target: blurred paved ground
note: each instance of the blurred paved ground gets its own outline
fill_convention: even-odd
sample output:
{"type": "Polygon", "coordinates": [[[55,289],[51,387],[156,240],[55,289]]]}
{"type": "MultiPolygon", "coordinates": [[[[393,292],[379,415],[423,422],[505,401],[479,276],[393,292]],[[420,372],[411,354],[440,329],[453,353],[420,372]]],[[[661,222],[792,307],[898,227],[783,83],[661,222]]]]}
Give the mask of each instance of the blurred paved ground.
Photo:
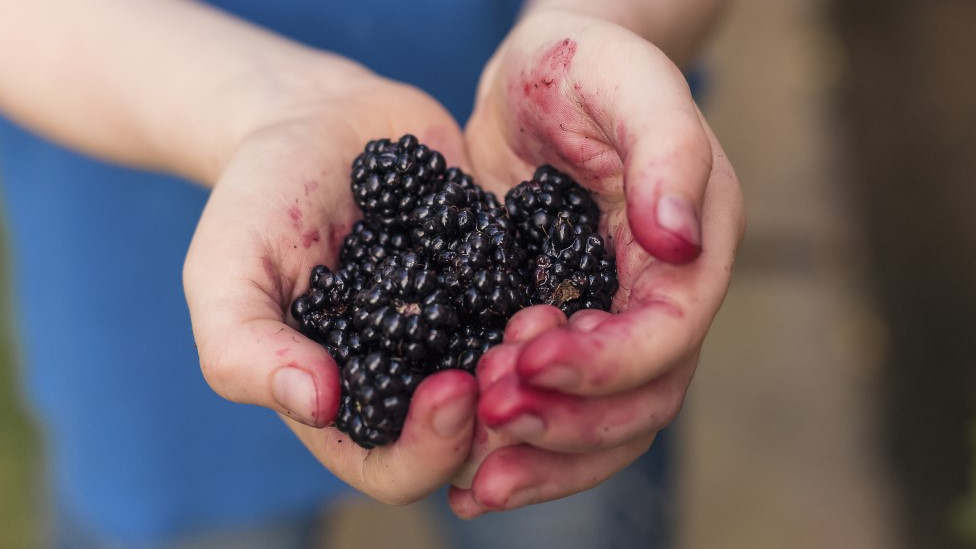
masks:
{"type": "Polygon", "coordinates": [[[833,88],[844,67],[844,59],[822,17],[820,0],[738,0],[712,48],[711,66],[714,92],[705,105],[706,114],[736,168],[746,196],[749,227],[726,303],[712,329],[699,371],[680,419],[686,436],[681,458],[681,549],[894,548],[887,478],[881,467],[875,420],[876,371],[884,348],[885,333],[864,295],[858,233],[847,212],[843,145],[831,105],[833,88]]]}

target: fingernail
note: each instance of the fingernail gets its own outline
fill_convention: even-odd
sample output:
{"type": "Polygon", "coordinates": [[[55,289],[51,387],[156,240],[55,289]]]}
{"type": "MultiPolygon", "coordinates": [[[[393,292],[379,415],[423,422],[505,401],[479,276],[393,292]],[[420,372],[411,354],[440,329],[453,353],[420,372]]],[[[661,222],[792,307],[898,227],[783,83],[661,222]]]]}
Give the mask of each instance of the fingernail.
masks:
{"type": "Polygon", "coordinates": [[[282,367],[273,374],[271,389],[273,397],[289,417],[312,426],[316,426],[318,392],[311,374],[298,368],[288,367],[282,367]]]}
{"type": "Polygon", "coordinates": [[[543,419],[533,414],[523,414],[516,419],[503,425],[501,429],[506,433],[527,442],[535,441],[542,437],[545,433],[546,425],[543,419]]]}
{"type": "Polygon", "coordinates": [[[474,412],[474,398],[470,395],[462,395],[445,404],[435,411],[432,420],[433,428],[438,435],[444,438],[456,436],[472,420],[474,412]]]}
{"type": "Polygon", "coordinates": [[[687,199],[682,196],[674,194],[663,194],[658,200],[656,210],[657,225],[688,243],[697,247],[701,245],[701,232],[699,219],[695,209],[687,199]]]}
{"type": "Polygon", "coordinates": [[[580,375],[575,369],[565,366],[554,365],[549,367],[533,376],[527,380],[530,384],[540,387],[563,390],[571,389],[577,386],[580,382],[580,375]]]}
{"type": "Polygon", "coordinates": [[[522,507],[539,502],[540,498],[540,493],[538,489],[533,488],[529,488],[516,492],[510,496],[506,502],[505,507],[507,509],[513,509],[522,507]]]}

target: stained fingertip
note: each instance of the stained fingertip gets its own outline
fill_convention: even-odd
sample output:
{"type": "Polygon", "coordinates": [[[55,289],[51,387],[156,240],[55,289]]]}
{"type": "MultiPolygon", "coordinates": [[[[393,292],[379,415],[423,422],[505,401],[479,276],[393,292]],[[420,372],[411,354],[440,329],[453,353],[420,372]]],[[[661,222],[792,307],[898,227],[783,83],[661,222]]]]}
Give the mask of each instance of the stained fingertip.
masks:
{"type": "Polygon", "coordinates": [[[520,394],[518,378],[514,375],[507,375],[499,379],[489,388],[482,393],[478,403],[478,417],[480,421],[490,428],[504,424],[516,418],[522,412],[522,395],[520,394]]]}
{"type": "MultiPolygon", "coordinates": [[[[417,389],[411,401],[410,409],[399,442],[409,445],[421,443],[428,444],[434,439],[447,444],[453,444],[453,440],[471,436],[464,434],[473,429],[474,421],[477,408],[477,383],[470,374],[457,370],[450,370],[435,374],[424,380],[417,389]],[[435,438],[431,439],[431,433],[435,438]]],[[[469,450],[465,446],[464,453],[469,450]]]]}
{"type": "Polygon", "coordinates": [[[528,343],[520,354],[516,369],[521,380],[527,384],[542,388],[561,390],[570,390],[576,387],[582,379],[575,364],[584,362],[589,354],[588,347],[590,338],[588,334],[570,330],[553,330],[540,336],[528,343]]]}
{"type": "Polygon", "coordinates": [[[506,342],[518,343],[527,341],[545,331],[555,327],[565,326],[568,322],[566,316],[559,308],[549,305],[536,305],[524,309],[515,314],[507,323],[504,336],[506,342]]]}
{"type": "Polygon", "coordinates": [[[292,419],[312,427],[320,428],[329,424],[335,419],[338,409],[338,387],[328,387],[338,383],[330,383],[331,379],[322,379],[317,382],[309,371],[296,367],[286,366],[278,369],[273,375],[271,382],[271,394],[279,406],[279,412],[292,419]]]}
{"type": "Polygon", "coordinates": [[[608,312],[596,309],[584,309],[573,314],[569,319],[569,325],[574,330],[582,332],[591,332],[607,320],[615,316],[608,312]]]}
{"type": "Polygon", "coordinates": [[[677,264],[686,264],[697,258],[702,251],[700,221],[696,210],[687,199],[676,194],[666,194],[658,197],[652,208],[638,201],[633,201],[628,204],[628,216],[633,234],[642,247],[653,256],[668,263],[677,264]],[[654,215],[647,215],[649,210],[654,215]]]}
{"type": "Polygon", "coordinates": [[[505,375],[514,372],[516,362],[518,358],[520,350],[520,346],[506,343],[503,343],[488,350],[481,358],[478,363],[476,370],[476,377],[478,381],[480,390],[485,391],[505,375]]]}

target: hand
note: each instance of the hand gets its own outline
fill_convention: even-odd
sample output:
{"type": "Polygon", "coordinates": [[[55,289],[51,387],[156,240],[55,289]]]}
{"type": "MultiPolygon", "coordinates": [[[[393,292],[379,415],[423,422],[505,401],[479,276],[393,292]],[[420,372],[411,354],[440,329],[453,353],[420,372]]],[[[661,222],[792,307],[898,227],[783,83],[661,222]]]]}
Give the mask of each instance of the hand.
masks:
{"type": "MultiPolygon", "coordinates": [[[[425,94],[360,71],[341,77],[342,89],[327,92],[304,85],[294,97],[279,94],[267,122],[246,137],[224,165],[194,237],[185,264],[184,283],[204,375],[214,390],[227,399],[275,409],[316,457],[339,478],[376,499],[390,503],[410,503],[444,484],[467,456],[473,427],[477,387],[471,375],[457,371],[430,376],[416,391],[402,435],[395,444],[366,451],[329,425],[336,416],[340,393],[337,366],[323,347],[299,334],[288,319],[291,302],[306,290],[312,266],[322,263],[335,267],[342,240],[359,216],[349,187],[351,162],[370,139],[413,133],[456,165],[464,163],[460,130],[447,112],[425,94]]],[[[315,79],[313,70],[301,77],[315,79]]]]}
{"type": "Polygon", "coordinates": [[[676,417],[693,376],[705,334],[725,295],[735,252],[744,231],[744,213],[738,181],[721,148],[696,107],[681,72],[651,43],[615,25],[566,13],[552,12],[528,17],[517,26],[483,72],[475,112],[465,131],[475,177],[498,192],[529,176],[537,165],[548,163],[569,174],[593,192],[604,213],[601,230],[616,251],[620,288],[613,305],[616,314],[585,310],[568,319],[553,307],[527,308],[509,323],[504,344],[488,353],[479,366],[480,401],[472,463],[473,479],[460,479],[449,495],[456,514],[466,517],[558,498],[593,487],[633,461],[650,447],[656,433],[676,417]]]}

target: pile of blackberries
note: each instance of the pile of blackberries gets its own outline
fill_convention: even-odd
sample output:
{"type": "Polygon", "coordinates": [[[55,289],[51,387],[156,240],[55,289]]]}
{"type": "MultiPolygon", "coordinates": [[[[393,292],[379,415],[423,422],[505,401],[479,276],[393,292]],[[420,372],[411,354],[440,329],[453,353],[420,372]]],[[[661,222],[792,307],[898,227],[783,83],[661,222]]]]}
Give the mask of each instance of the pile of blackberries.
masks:
{"type": "Polygon", "coordinates": [[[442,155],[407,134],[398,140],[372,140],[352,164],[352,193],[364,216],[344,239],[337,270],[320,265],[311,272],[308,291],[294,301],[291,311],[303,334],[325,346],[341,368],[342,400],[335,426],[364,448],[387,444],[399,437],[413,392],[424,377],[443,369],[462,369],[472,373],[482,353],[501,341],[508,318],[526,306],[543,303],[558,306],[568,315],[585,308],[608,310],[618,284],[615,262],[597,231],[600,210],[584,188],[549,166],[539,167],[530,181],[523,182],[507,193],[504,205],[458,168],[448,168],[442,155]]]}

